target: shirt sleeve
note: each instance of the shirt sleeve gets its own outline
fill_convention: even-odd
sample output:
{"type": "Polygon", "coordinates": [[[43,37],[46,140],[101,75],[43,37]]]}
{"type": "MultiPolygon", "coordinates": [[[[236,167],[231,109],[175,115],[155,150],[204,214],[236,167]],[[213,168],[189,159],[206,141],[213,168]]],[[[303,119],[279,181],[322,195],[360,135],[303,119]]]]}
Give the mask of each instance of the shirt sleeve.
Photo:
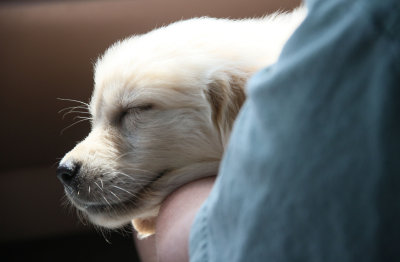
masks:
{"type": "Polygon", "coordinates": [[[400,255],[400,142],[400,10],[398,0],[310,1],[306,2],[310,13],[286,44],[277,63],[256,74],[249,82],[247,99],[235,123],[229,145],[221,164],[219,176],[209,197],[198,214],[192,227],[190,239],[190,261],[367,261],[399,261],[400,255]]]}

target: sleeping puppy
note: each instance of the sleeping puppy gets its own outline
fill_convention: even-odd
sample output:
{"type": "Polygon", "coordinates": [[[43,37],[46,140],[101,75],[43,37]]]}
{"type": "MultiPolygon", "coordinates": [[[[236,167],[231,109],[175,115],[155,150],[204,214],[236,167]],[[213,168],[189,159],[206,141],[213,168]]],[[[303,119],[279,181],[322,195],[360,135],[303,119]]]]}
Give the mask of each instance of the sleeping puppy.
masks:
{"type": "Polygon", "coordinates": [[[290,13],[273,15],[260,19],[238,20],[199,18],[177,22],[142,35],[130,37],[111,46],[98,60],[95,66],[94,89],[89,108],[92,119],[92,129],[89,135],[72,149],[61,161],[56,174],[65,187],[66,194],[74,206],[79,210],[94,224],[109,228],[117,228],[132,221],[140,236],[154,234],[154,219],[164,198],[178,187],[190,181],[203,177],[217,174],[219,164],[229,137],[234,120],[245,98],[245,86],[248,79],[254,72],[273,63],[277,58],[285,42],[304,18],[306,12],[302,7],[290,13]]]}

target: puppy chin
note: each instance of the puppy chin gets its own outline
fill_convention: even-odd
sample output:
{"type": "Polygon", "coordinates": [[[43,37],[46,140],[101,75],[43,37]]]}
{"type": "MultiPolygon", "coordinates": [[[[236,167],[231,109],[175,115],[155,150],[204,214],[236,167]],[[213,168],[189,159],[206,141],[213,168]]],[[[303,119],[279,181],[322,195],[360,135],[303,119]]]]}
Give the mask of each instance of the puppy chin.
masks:
{"type": "Polygon", "coordinates": [[[129,220],[127,221],[116,216],[113,218],[112,218],[107,215],[98,214],[94,215],[87,214],[87,216],[90,222],[98,226],[104,227],[106,228],[113,229],[122,227],[130,222],[129,220]]]}
{"type": "MultiPolygon", "coordinates": [[[[153,217],[157,216],[159,207],[155,207],[148,210],[141,210],[137,209],[127,210],[123,213],[103,213],[99,212],[93,213],[85,211],[84,212],[90,222],[98,226],[110,229],[115,229],[123,227],[132,222],[132,219],[140,219],[144,217],[146,218],[153,217]]],[[[137,231],[141,232],[136,228],[137,231]]]]}
{"type": "Polygon", "coordinates": [[[95,225],[110,229],[114,229],[123,227],[124,226],[130,222],[130,219],[126,217],[122,216],[115,216],[111,217],[107,214],[90,214],[86,213],[87,217],[91,223],[95,224],[95,225]]]}

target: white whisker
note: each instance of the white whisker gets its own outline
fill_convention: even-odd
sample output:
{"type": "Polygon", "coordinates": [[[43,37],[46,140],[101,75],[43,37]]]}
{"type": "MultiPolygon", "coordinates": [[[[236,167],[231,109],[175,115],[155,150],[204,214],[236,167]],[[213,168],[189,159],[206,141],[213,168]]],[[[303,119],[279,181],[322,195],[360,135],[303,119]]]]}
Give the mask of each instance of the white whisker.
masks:
{"type": "Polygon", "coordinates": [[[121,200],[116,194],[111,191],[108,191],[119,200],[121,201],[121,200]]]}
{"type": "Polygon", "coordinates": [[[63,101],[67,101],[79,103],[84,105],[88,108],[89,108],[89,104],[78,100],[71,99],[61,98],[56,98],[59,100],[63,101]]]}
{"type": "Polygon", "coordinates": [[[127,190],[117,186],[113,185],[110,185],[113,187],[125,192],[133,196],[136,196],[134,194],[128,191],[127,190]]]}
{"type": "Polygon", "coordinates": [[[128,152],[126,153],[125,153],[117,157],[116,160],[117,161],[122,158],[128,155],[135,154],[132,152],[128,152]]]}
{"type": "Polygon", "coordinates": [[[74,120],[79,119],[91,120],[94,118],[90,117],[76,116],[72,119],[74,120]]]}
{"type": "Polygon", "coordinates": [[[135,171],[142,172],[150,174],[156,174],[156,172],[142,169],[131,167],[127,167],[120,170],[125,171],[135,171]]]}
{"type": "Polygon", "coordinates": [[[97,182],[94,182],[95,185],[102,191],[103,191],[103,188],[98,185],[97,182]]]}
{"type": "Polygon", "coordinates": [[[88,121],[86,119],[82,119],[78,121],[77,121],[72,124],[61,130],[60,135],[62,135],[66,129],[67,129],[75,125],[84,121],[88,121]]]}
{"type": "Polygon", "coordinates": [[[69,113],[67,114],[72,113],[76,113],[87,114],[91,114],[89,112],[77,110],[73,110],[69,111],[63,115],[67,115],[65,114],[69,113]]]}
{"type": "Polygon", "coordinates": [[[103,198],[110,207],[111,205],[108,200],[107,200],[105,196],[103,196],[103,198]]]}
{"type": "Polygon", "coordinates": [[[80,113],[90,115],[92,115],[88,112],[76,110],[71,109],[71,110],[63,114],[62,119],[64,119],[66,115],[73,113],[80,113]]]}
{"type": "MultiPolygon", "coordinates": [[[[67,107],[62,109],[57,112],[60,113],[61,113],[68,110],[73,110],[82,109],[86,110],[89,109],[85,106],[70,106],[72,107],[67,107]]],[[[85,113],[89,113],[90,112],[85,111],[85,113]]]]}
{"type": "Polygon", "coordinates": [[[117,175],[121,175],[125,177],[126,177],[132,181],[136,183],[141,182],[148,182],[152,179],[151,178],[145,177],[138,177],[136,174],[135,177],[133,177],[124,173],[120,172],[116,172],[117,175]]]}

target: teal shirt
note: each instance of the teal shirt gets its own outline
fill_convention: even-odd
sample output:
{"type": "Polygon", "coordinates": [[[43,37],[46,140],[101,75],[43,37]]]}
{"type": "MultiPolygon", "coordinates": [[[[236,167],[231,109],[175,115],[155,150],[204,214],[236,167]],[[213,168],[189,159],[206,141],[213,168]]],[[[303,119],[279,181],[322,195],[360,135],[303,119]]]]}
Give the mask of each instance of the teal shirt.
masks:
{"type": "Polygon", "coordinates": [[[276,64],[257,73],[248,83],[248,98],[239,115],[234,127],[230,142],[220,168],[220,174],[209,197],[199,212],[192,227],[190,239],[190,261],[214,261],[223,262],[246,261],[322,261],[326,262],[367,261],[400,261],[400,2],[396,0],[363,0],[323,1],[311,0],[306,3],[310,13],[303,23],[289,40],[276,64]]]}

